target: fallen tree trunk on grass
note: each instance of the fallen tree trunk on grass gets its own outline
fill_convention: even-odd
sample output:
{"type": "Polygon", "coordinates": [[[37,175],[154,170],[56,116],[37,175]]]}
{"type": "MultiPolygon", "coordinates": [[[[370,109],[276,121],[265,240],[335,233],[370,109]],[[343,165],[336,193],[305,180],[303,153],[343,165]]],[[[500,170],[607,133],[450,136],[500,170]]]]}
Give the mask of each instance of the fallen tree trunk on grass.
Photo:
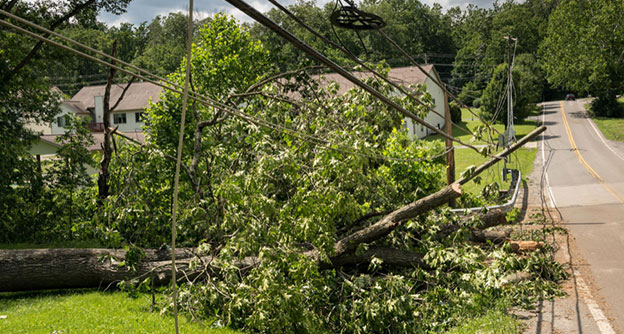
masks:
{"type": "MultiPolygon", "coordinates": [[[[105,287],[112,283],[126,279],[132,274],[128,267],[120,265],[125,259],[126,251],[111,249],[23,249],[19,250],[0,250],[0,291],[14,291],[63,288],[105,287]]],[[[170,251],[153,250],[147,249],[144,257],[138,267],[136,274],[149,272],[164,262],[170,262],[170,251]]],[[[180,249],[176,251],[176,256],[182,258],[191,258],[193,254],[190,249],[180,249]]]]}
{"type": "MultiPolygon", "coordinates": [[[[120,266],[126,255],[126,250],[94,249],[32,249],[30,250],[0,250],[0,291],[12,291],[46,289],[93,287],[106,287],[117,282],[135,277],[150,277],[160,284],[169,282],[171,276],[169,251],[145,250],[145,255],[132,272],[127,266],[120,266]]],[[[401,208],[391,212],[375,223],[352,233],[336,242],[329,264],[322,262],[316,250],[303,253],[318,262],[322,269],[369,262],[374,258],[378,258],[388,265],[405,266],[424,266],[421,254],[394,249],[374,247],[361,254],[355,254],[354,250],[362,243],[372,243],[388,235],[403,223],[461,196],[461,186],[496,162],[545,130],[545,127],[540,127],[509,148],[493,157],[488,161],[477,168],[469,175],[435,193],[420,199],[401,208]]],[[[191,259],[194,255],[189,249],[181,249],[176,252],[177,267],[182,277],[188,277],[198,273],[205,268],[197,270],[188,270],[191,259]]],[[[501,212],[492,211],[481,218],[485,222],[480,228],[498,225],[506,222],[501,212]]],[[[480,231],[473,231],[473,238],[494,241],[500,240],[506,235],[480,231]]],[[[241,269],[251,268],[259,263],[257,257],[251,257],[240,260],[238,264],[241,269]]],[[[450,225],[442,229],[447,236],[461,227],[450,225]]],[[[209,264],[213,259],[209,257],[202,257],[201,261],[209,264]]]]}

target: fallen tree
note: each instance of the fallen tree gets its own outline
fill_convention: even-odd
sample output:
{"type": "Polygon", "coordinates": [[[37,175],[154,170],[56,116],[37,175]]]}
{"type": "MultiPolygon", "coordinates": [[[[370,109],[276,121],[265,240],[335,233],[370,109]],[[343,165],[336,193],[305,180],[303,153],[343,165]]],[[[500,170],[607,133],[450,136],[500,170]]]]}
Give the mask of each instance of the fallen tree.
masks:
{"type": "MultiPolygon", "coordinates": [[[[171,270],[170,251],[165,249],[144,249],[141,257],[134,264],[129,263],[128,250],[116,249],[98,249],[63,248],[59,249],[36,249],[0,250],[0,291],[17,291],[66,288],[110,287],[122,281],[137,278],[142,279],[149,278],[159,285],[168,283],[171,279],[171,270]]],[[[315,252],[309,252],[305,254],[316,258],[321,269],[326,269],[365,264],[376,258],[389,266],[429,268],[423,260],[423,254],[385,247],[372,247],[361,253],[349,252],[331,257],[329,262],[319,261],[315,252]]],[[[181,279],[191,279],[209,271],[218,270],[217,266],[210,267],[215,258],[208,256],[200,256],[192,248],[176,249],[176,265],[181,279]],[[198,266],[190,266],[193,260],[197,262],[198,266]]],[[[479,227],[483,229],[506,223],[503,212],[496,210],[477,217],[485,222],[479,227]]],[[[246,257],[235,264],[242,270],[250,269],[259,263],[259,259],[255,257],[246,257]]],[[[473,229],[475,240],[484,242],[493,238],[487,236],[491,232],[473,229]]],[[[450,225],[439,233],[443,238],[460,229],[461,225],[450,225]]]]}
{"type": "MultiPolygon", "coordinates": [[[[158,284],[170,281],[170,255],[168,251],[147,250],[133,272],[128,266],[121,266],[126,256],[126,250],[92,249],[38,249],[36,250],[0,250],[0,291],[12,291],[60,288],[101,287],[130,278],[151,276],[158,284]]],[[[361,243],[371,243],[383,238],[406,221],[414,219],[423,214],[461,196],[461,186],[496,162],[512,152],[545,130],[545,127],[540,127],[509,148],[495,156],[479,167],[469,176],[432,194],[389,213],[375,223],[349,234],[336,242],[333,253],[328,262],[320,259],[317,250],[303,252],[317,261],[321,268],[330,268],[369,262],[373,258],[378,258],[388,265],[423,267],[422,254],[383,247],[374,247],[358,255],[354,251],[361,243]]],[[[504,215],[500,210],[494,210],[479,216],[483,223],[479,228],[471,230],[474,240],[482,242],[488,241],[500,242],[508,236],[506,232],[482,230],[506,223],[504,215]]],[[[189,269],[190,260],[194,255],[191,249],[181,249],[176,252],[176,257],[181,259],[178,270],[184,275],[191,275],[195,272],[189,269]]],[[[442,226],[439,237],[444,238],[461,228],[462,224],[447,224],[442,226]]],[[[237,264],[241,267],[251,267],[259,261],[254,257],[246,257],[237,264]]],[[[203,261],[210,263],[212,258],[204,256],[203,261]]]]}

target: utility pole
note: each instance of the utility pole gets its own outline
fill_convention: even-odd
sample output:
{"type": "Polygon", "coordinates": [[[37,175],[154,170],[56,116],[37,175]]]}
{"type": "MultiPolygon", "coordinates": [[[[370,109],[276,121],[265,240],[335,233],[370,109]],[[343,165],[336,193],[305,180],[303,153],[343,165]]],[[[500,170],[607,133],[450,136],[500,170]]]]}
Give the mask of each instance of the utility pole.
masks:
{"type": "MultiPolygon", "coordinates": [[[[455,167],[454,154],[453,141],[446,137],[445,144],[447,150],[446,157],[446,162],[447,184],[450,185],[455,182],[455,167]]],[[[452,122],[449,103],[448,100],[448,94],[445,86],[444,89],[444,95],[445,117],[445,131],[448,135],[452,137],[452,122]]],[[[449,203],[450,207],[454,208],[457,206],[454,198],[449,203]]]]}
{"type": "Polygon", "coordinates": [[[512,37],[506,36],[504,37],[507,41],[507,51],[508,73],[507,79],[508,79],[507,85],[508,89],[507,94],[507,121],[505,127],[505,140],[504,138],[505,147],[509,147],[512,140],[515,140],[515,133],[513,121],[513,89],[512,68],[515,56],[515,51],[517,47],[517,43],[518,39],[512,37]],[[511,46],[510,41],[514,41],[515,43],[513,53],[511,50],[511,46]]]}

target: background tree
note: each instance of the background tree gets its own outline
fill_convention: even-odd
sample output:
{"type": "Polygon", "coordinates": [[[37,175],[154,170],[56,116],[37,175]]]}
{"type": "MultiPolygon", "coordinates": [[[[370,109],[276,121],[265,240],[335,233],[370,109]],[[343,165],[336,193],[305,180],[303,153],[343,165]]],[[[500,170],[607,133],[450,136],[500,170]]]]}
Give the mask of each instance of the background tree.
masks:
{"type": "MultiPolygon", "coordinates": [[[[535,110],[537,102],[541,100],[543,84],[541,71],[532,54],[523,54],[517,56],[512,68],[513,92],[513,104],[514,122],[520,121],[527,117],[531,111],[535,110]]],[[[507,93],[508,65],[504,63],[496,67],[492,77],[484,91],[481,100],[481,111],[484,116],[489,119],[507,124],[507,93]]]]}
{"type": "Polygon", "coordinates": [[[87,167],[95,167],[95,162],[92,155],[87,148],[93,144],[92,131],[87,127],[88,119],[74,117],[67,115],[66,120],[66,132],[56,138],[56,142],[62,146],[58,149],[56,158],[52,163],[47,172],[47,176],[50,188],[55,195],[54,201],[58,209],[51,215],[62,221],[54,225],[61,231],[54,231],[58,235],[63,235],[72,240],[72,231],[76,230],[75,225],[77,218],[88,219],[84,214],[85,210],[83,206],[87,198],[79,198],[79,190],[93,185],[93,180],[87,172],[87,167]]]}
{"type": "Polygon", "coordinates": [[[622,92],[624,81],[624,30],[620,24],[624,18],[624,1],[601,0],[592,1],[584,0],[571,0],[561,2],[550,18],[547,37],[542,44],[541,54],[549,83],[566,89],[583,93],[589,93],[596,96],[593,109],[596,114],[603,116],[618,116],[621,112],[616,103],[616,95],[622,92]]]}

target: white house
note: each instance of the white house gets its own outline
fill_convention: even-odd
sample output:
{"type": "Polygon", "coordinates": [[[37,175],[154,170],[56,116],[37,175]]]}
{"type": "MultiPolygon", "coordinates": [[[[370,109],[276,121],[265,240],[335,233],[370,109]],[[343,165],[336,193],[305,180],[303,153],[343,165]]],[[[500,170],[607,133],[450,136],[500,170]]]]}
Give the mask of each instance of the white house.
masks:
{"type": "MultiPolygon", "coordinates": [[[[119,104],[110,115],[110,123],[112,127],[117,128],[121,132],[142,132],[144,123],[143,114],[148,105],[150,100],[154,102],[158,102],[162,88],[154,84],[147,82],[141,82],[139,83],[134,83],[130,86],[119,104]]],[[[73,102],[80,106],[91,115],[91,122],[90,126],[93,131],[98,132],[103,131],[103,98],[105,89],[105,85],[83,87],[77,94],[73,96],[70,102],[73,102]]],[[[127,84],[115,84],[111,86],[110,99],[111,108],[118,100],[127,84]]]]}
{"type": "MultiPolygon", "coordinates": [[[[405,86],[416,84],[421,84],[425,86],[428,93],[432,96],[434,103],[434,108],[438,114],[431,112],[428,113],[424,120],[428,123],[440,129],[444,129],[445,123],[444,117],[445,113],[444,91],[432,80],[417,67],[398,67],[390,69],[388,74],[388,78],[395,83],[405,86]]],[[[330,74],[316,75],[312,77],[323,82],[336,82],[340,86],[338,94],[343,94],[355,86],[354,84],[335,72],[330,74]]],[[[415,122],[409,118],[405,118],[404,126],[414,138],[422,138],[434,132],[415,122]]],[[[420,65],[427,73],[441,82],[438,74],[433,65],[420,65]]],[[[353,72],[352,74],[361,80],[373,76],[371,72],[353,72]]]]}
{"type": "MultiPolygon", "coordinates": [[[[60,105],[61,112],[55,118],[51,124],[40,124],[30,123],[26,125],[32,130],[40,134],[39,140],[35,141],[29,152],[37,156],[54,156],[60,145],[56,142],[58,137],[66,132],[65,126],[68,114],[89,119],[88,127],[93,131],[94,144],[87,148],[91,151],[100,151],[104,136],[103,115],[103,100],[105,85],[84,87],[69,100],[62,101],[60,105]]],[[[111,114],[110,119],[110,125],[127,136],[141,142],[144,142],[143,125],[143,113],[149,105],[149,101],[158,102],[162,87],[149,83],[133,83],[128,90],[119,104],[111,114]]],[[[111,94],[110,101],[111,107],[116,103],[126,84],[113,84],[111,88],[111,94]]]]}

